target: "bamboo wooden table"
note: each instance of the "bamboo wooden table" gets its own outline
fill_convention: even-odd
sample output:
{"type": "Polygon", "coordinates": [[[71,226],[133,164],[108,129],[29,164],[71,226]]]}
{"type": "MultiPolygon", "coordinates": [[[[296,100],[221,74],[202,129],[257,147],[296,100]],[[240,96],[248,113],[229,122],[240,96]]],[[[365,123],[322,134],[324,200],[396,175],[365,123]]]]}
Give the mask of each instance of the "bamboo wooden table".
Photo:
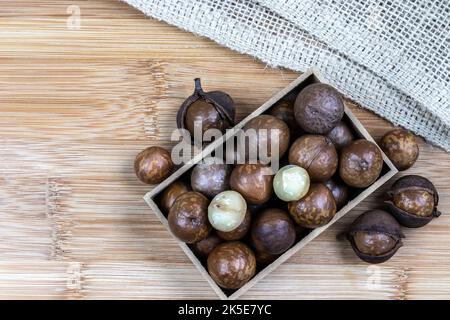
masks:
{"type": "MultiPolygon", "coordinates": [[[[149,299],[182,298],[215,298],[214,293],[141,198],[150,189],[135,179],[132,168],[133,157],[149,144],[170,147],[170,134],[175,125],[174,114],[180,104],[193,90],[193,77],[201,76],[206,90],[219,89],[229,92],[238,104],[238,116],[240,120],[299,75],[293,72],[268,68],[264,64],[166,24],[149,19],[121,2],[109,0],[72,1],[0,0],[0,298],[88,298],[138,298],[149,299]],[[77,27],[77,8],[81,9],[81,26],[77,27]]],[[[450,155],[421,141],[421,155],[415,167],[407,172],[422,174],[430,178],[441,193],[441,217],[422,229],[406,231],[405,245],[391,261],[376,267],[359,262],[346,242],[339,242],[334,238],[359,214],[378,205],[385,187],[378,191],[326,232],[245,294],[243,298],[301,299],[306,298],[360,298],[379,299],[450,298],[450,155]]],[[[378,138],[391,127],[388,122],[348,102],[352,110],[374,137],[378,138]]]]}

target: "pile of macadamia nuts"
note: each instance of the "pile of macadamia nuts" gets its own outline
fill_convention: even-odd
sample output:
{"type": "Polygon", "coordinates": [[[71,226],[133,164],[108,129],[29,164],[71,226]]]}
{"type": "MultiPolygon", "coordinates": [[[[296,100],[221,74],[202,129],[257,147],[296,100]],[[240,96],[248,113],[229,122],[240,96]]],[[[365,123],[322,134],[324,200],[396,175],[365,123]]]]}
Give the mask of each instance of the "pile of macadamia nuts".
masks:
{"type": "MultiPolygon", "coordinates": [[[[377,180],[383,169],[384,162],[378,146],[369,140],[358,138],[352,126],[344,116],[344,103],[339,93],[331,86],[315,82],[294,93],[289,94],[263,114],[255,117],[246,123],[242,130],[254,130],[258,133],[249,144],[258,147],[276,145],[280,164],[278,171],[274,173],[270,165],[257,161],[236,162],[237,157],[230,163],[212,156],[199,163],[164,190],[158,200],[163,213],[167,215],[169,227],[174,236],[188,244],[219,286],[231,290],[240,288],[259,271],[289,249],[311,230],[328,224],[339,210],[358,194],[377,180]],[[276,130],[279,138],[274,142],[271,135],[258,135],[260,129],[276,130]]],[[[437,193],[432,183],[422,177],[412,176],[396,182],[389,194],[388,208],[396,218],[382,210],[376,210],[365,214],[355,221],[347,235],[355,251],[361,259],[373,263],[385,261],[401,246],[402,233],[396,219],[406,226],[418,226],[427,223],[436,215],[437,193]]],[[[235,108],[233,100],[225,93],[220,91],[204,92],[197,78],[195,92],[183,104],[177,116],[177,127],[190,130],[200,123],[201,129],[214,128],[223,132],[234,125],[235,108]]],[[[169,152],[160,147],[150,147],[136,156],[135,169],[138,179],[149,184],[159,183],[169,176],[174,167],[169,152]]],[[[401,129],[389,133],[381,140],[381,146],[399,169],[406,169],[414,163],[418,155],[418,149],[413,135],[401,129]]]]}

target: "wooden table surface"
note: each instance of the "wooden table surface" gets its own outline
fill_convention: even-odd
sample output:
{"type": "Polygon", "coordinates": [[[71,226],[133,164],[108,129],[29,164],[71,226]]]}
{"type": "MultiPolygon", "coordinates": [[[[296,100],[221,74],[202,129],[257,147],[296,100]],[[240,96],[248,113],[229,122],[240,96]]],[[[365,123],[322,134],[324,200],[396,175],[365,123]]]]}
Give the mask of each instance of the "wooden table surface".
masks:
{"type": "MultiPolygon", "coordinates": [[[[295,72],[270,68],[255,60],[161,22],[145,18],[142,14],[121,2],[110,0],[71,1],[49,0],[0,0],[0,298],[55,298],[60,299],[137,298],[141,299],[215,298],[213,291],[143,201],[142,196],[151,188],[136,181],[132,167],[134,156],[142,149],[151,145],[170,147],[170,133],[175,127],[174,114],[181,103],[193,90],[193,77],[201,77],[206,90],[220,89],[228,92],[236,101],[240,120],[299,75],[295,72]],[[81,26],[77,29],[76,8],[81,8],[81,26]]],[[[422,229],[406,230],[405,245],[391,261],[378,266],[369,266],[356,258],[348,244],[334,239],[358,214],[379,204],[386,186],[370,197],[326,232],[245,294],[243,298],[309,299],[322,298],[357,298],[382,299],[450,298],[450,154],[421,141],[421,156],[409,173],[423,174],[432,180],[440,191],[443,216],[422,229]]],[[[374,137],[378,138],[391,127],[390,123],[348,102],[351,108],[374,137]]]]}

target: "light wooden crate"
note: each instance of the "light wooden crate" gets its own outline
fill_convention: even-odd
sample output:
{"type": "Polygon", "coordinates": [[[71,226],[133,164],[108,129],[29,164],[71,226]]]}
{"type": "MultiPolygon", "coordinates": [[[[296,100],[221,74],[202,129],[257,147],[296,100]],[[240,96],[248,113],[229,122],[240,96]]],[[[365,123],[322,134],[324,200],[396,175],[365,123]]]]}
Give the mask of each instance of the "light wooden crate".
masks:
{"type": "MultiPolygon", "coordinates": [[[[362,191],[337,212],[335,216],[327,225],[314,229],[287,251],[259,272],[247,283],[242,287],[228,295],[225,291],[220,288],[211,277],[201,262],[192,251],[187,244],[174,237],[182,249],[221,299],[236,299],[252,287],[257,282],[266,276],[294,254],[313,240],[362,201],[368,196],[394,176],[398,171],[385,154],[382,151],[382,155],[384,162],[383,171],[379,178],[370,186],[362,191]]],[[[307,85],[318,82],[325,83],[325,80],[317,70],[310,69],[258,108],[244,119],[232,129],[227,131],[223,136],[209,145],[201,152],[176,171],[169,177],[150,192],[145,195],[145,200],[166,228],[170,232],[167,219],[159,207],[157,199],[160,194],[172,183],[177,180],[204,158],[209,156],[216,148],[221,146],[226,141],[235,136],[238,131],[251,119],[264,113],[265,112],[293,90],[300,90],[307,85]]],[[[356,134],[360,137],[376,143],[368,132],[359,121],[346,106],[345,111],[344,120],[353,127],[356,134]]]]}

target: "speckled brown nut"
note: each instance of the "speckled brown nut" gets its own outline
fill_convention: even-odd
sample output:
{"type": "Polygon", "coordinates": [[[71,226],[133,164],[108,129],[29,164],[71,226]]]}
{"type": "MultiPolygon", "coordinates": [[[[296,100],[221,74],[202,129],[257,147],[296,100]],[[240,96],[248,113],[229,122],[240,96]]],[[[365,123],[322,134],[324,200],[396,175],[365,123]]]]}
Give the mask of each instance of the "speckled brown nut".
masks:
{"type": "Polygon", "coordinates": [[[247,233],[250,228],[251,222],[251,215],[250,210],[247,210],[246,214],[243,221],[237,228],[232,231],[226,232],[221,231],[217,231],[218,236],[223,239],[228,241],[239,240],[243,238],[247,233]]]}
{"type": "Polygon", "coordinates": [[[210,254],[207,261],[207,267],[211,276],[218,285],[226,289],[237,289],[241,287],[253,277],[256,271],[256,262],[255,255],[249,247],[243,243],[238,241],[234,241],[230,242],[226,242],[217,246],[210,254]]]}
{"type": "Polygon", "coordinates": [[[330,139],[320,135],[303,135],[293,143],[289,151],[289,163],[292,164],[297,165],[306,169],[312,182],[322,182],[330,179],[337,170],[338,162],[338,156],[335,148],[330,139]]]}
{"type": "Polygon", "coordinates": [[[301,128],[307,132],[317,134],[325,134],[332,130],[341,120],[344,114],[344,105],[340,94],[332,87],[328,85],[319,83],[315,83],[307,86],[300,92],[295,102],[294,111],[296,119],[301,128]]]}
{"type": "Polygon", "coordinates": [[[272,185],[273,181],[273,174],[270,166],[259,164],[244,164],[242,165],[238,165],[234,168],[230,177],[230,185],[231,189],[240,193],[249,204],[262,204],[268,201],[272,195],[273,187],[272,185]]]}
{"type": "Polygon", "coordinates": [[[211,251],[221,243],[224,241],[216,234],[217,233],[211,232],[206,238],[195,243],[191,246],[194,252],[200,259],[207,258],[211,251]]]}
{"type": "Polygon", "coordinates": [[[381,148],[397,168],[399,170],[405,170],[410,168],[416,161],[419,155],[419,148],[414,135],[410,132],[402,129],[395,129],[385,134],[381,140],[380,145],[381,148]]]}
{"type": "Polygon", "coordinates": [[[309,190],[305,197],[297,201],[289,202],[288,207],[289,213],[296,223],[303,227],[313,229],[325,225],[330,222],[336,213],[336,203],[330,190],[324,185],[320,183],[316,183],[311,185],[309,190]]]}
{"type": "Polygon", "coordinates": [[[335,200],[336,204],[338,210],[344,206],[345,205],[346,205],[349,199],[349,187],[339,179],[335,178],[332,178],[323,183],[332,193],[335,200]]]}
{"type": "Polygon", "coordinates": [[[161,197],[161,206],[164,211],[164,212],[168,213],[173,204],[178,197],[183,194],[191,190],[189,186],[183,182],[179,181],[175,181],[164,190],[161,197]]]}
{"type": "Polygon", "coordinates": [[[340,165],[339,174],[345,183],[352,187],[359,188],[363,188],[367,187],[376,181],[381,173],[383,165],[383,161],[381,152],[377,146],[373,142],[363,139],[353,141],[342,150],[340,158],[340,165]]]}
{"type": "Polygon", "coordinates": [[[339,150],[340,150],[351,142],[355,139],[352,130],[342,121],[328,133],[327,136],[333,143],[338,151],[339,150]]]}
{"type": "Polygon", "coordinates": [[[274,255],[283,253],[291,247],[295,241],[296,237],[296,231],[293,223],[287,213],[280,209],[272,208],[273,209],[268,209],[257,215],[254,219],[251,230],[251,237],[256,251],[268,253],[274,255]]]}
{"type": "Polygon", "coordinates": [[[197,164],[194,168],[191,174],[191,185],[193,190],[201,193],[210,198],[214,197],[221,192],[229,189],[229,179],[231,172],[231,166],[224,163],[220,163],[221,160],[216,158],[207,158],[204,162],[197,164]]]}
{"type": "Polygon", "coordinates": [[[147,184],[157,184],[161,182],[169,176],[173,168],[173,163],[169,152],[163,148],[154,146],[146,149],[139,153],[136,158],[134,164],[134,169],[137,177],[143,182],[147,184]]]}
{"type": "Polygon", "coordinates": [[[392,213],[403,226],[414,228],[423,226],[429,223],[432,219],[437,217],[441,214],[437,209],[439,198],[438,193],[432,182],[423,177],[415,175],[409,175],[401,178],[396,181],[388,192],[390,199],[386,202],[388,206],[388,210],[392,213]]]}
{"type": "Polygon", "coordinates": [[[369,263],[381,263],[386,261],[392,257],[402,245],[401,240],[404,236],[397,221],[388,213],[382,210],[372,210],[364,213],[355,220],[347,233],[347,237],[358,257],[369,263]]]}
{"type": "MultiPolygon", "coordinates": [[[[271,115],[261,115],[252,119],[244,126],[243,131],[248,135],[248,139],[246,139],[246,154],[248,159],[249,146],[256,146],[258,153],[256,154],[260,160],[262,155],[266,155],[271,158],[273,150],[277,150],[279,157],[283,156],[289,147],[290,135],[290,130],[287,124],[283,121],[271,115]],[[273,135],[278,138],[274,140],[272,138],[273,135]]],[[[253,157],[249,157],[253,160],[258,160],[253,157]]]]}
{"type": "Polygon", "coordinates": [[[173,234],[182,241],[188,243],[194,243],[207,237],[212,228],[208,220],[208,210],[209,200],[204,196],[198,192],[190,191],[179,196],[169,211],[168,220],[169,227],[173,234]]]}
{"type": "Polygon", "coordinates": [[[282,100],[274,106],[269,109],[268,114],[269,114],[285,122],[288,126],[290,130],[290,135],[291,139],[295,137],[299,137],[303,132],[303,131],[299,126],[295,118],[293,104],[293,102],[285,100],[282,100]]]}

